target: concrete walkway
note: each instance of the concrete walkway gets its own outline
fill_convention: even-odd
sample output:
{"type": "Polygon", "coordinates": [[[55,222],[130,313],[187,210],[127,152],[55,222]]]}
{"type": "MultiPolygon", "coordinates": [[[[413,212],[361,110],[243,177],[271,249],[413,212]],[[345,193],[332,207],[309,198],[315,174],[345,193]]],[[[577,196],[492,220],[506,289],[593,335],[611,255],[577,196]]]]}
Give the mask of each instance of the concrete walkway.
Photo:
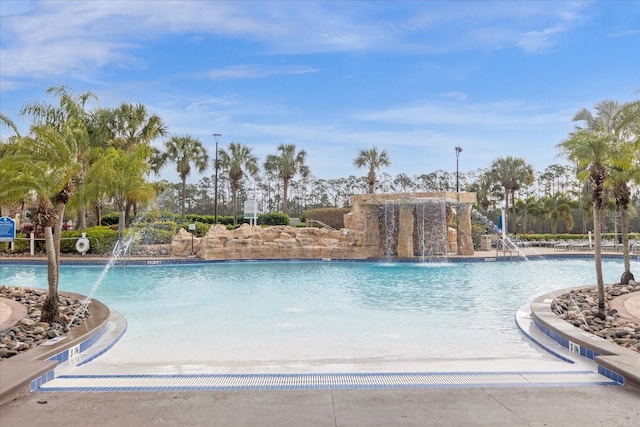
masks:
{"type": "Polygon", "coordinates": [[[335,426],[486,426],[494,427],[541,426],[633,426],[640,417],[640,391],[616,386],[586,387],[494,388],[473,388],[375,391],[273,391],[251,392],[172,392],[150,393],[139,392],[101,393],[33,393],[0,407],[0,425],[26,427],[77,425],[106,427],[111,426],[335,426]]]}

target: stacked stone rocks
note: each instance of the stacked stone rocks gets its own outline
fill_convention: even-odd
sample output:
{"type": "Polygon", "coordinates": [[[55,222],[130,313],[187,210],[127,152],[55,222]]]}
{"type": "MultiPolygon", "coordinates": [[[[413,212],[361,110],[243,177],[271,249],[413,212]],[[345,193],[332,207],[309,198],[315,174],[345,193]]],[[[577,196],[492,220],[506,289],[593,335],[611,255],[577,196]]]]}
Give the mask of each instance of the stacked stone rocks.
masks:
{"type": "MultiPolygon", "coordinates": [[[[0,331],[0,358],[8,358],[35,347],[40,344],[51,339],[61,336],[66,333],[66,326],[83,302],[64,295],[59,295],[60,322],[47,323],[40,321],[42,306],[47,294],[47,290],[16,287],[11,287],[4,285],[0,285],[0,297],[14,300],[27,307],[27,316],[20,320],[16,325],[4,330],[0,331]]],[[[78,313],[71,326],[72,328],[82,323],[90,315],[88,310],[83,313],[78,313]]]]}
{"type": "Polygon", "coordinates": [[[552,305],[553,311],[561,318],[579,328],[626,348],[640,352],[640,325],[620,316],[617,310],[611,308],[609,302],[615,298],[627,294],[640,291],[640,284],[631,280],[628,285],[614,284],[605,286],[606,303],[605,304],[606,318],[602,321],[598,316],[598,304],[597,287],[591,287],[573,291],[556,297],[556,303],[552,305]]]}

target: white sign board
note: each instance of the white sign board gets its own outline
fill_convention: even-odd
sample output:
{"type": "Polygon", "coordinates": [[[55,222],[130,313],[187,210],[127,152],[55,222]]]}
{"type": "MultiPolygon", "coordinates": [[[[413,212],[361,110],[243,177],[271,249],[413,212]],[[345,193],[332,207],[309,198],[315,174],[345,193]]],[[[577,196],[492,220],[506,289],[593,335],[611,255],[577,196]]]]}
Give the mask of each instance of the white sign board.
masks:
{"type": "Polygon", "coordinates": [[[258,214],[258,205],[257,200],[246,200],[244,203],[244,218],[250,218],[254,219],[257,218],[258,214]]]}

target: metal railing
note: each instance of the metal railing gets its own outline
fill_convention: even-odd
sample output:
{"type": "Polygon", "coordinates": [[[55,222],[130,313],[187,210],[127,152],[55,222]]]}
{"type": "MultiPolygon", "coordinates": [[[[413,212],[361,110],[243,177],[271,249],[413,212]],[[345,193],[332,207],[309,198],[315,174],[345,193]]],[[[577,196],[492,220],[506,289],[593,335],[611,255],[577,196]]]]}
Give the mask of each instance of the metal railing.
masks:
{"type": "Polygon", "coordinates": [[[307,219],[307,224],[309,225],[312,223],[316,223],[322,226],[323,227],[333,231],[337,231],[336,229],[321,221],[313,219],[307,219]]]}

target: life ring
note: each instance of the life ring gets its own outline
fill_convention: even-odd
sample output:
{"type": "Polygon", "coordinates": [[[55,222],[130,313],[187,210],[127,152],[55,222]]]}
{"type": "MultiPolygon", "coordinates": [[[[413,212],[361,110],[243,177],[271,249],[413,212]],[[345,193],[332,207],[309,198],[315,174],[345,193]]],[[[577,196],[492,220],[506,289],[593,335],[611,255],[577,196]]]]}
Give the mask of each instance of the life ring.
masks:
{"type": "Polygon", "coordinates": [[[87,236],[83,233],[81,238],[78,239],[75,246],[77,251],[83,255],[88,251],[90,247],[90,243],[88,239],[84,236],[87,236]]]}

